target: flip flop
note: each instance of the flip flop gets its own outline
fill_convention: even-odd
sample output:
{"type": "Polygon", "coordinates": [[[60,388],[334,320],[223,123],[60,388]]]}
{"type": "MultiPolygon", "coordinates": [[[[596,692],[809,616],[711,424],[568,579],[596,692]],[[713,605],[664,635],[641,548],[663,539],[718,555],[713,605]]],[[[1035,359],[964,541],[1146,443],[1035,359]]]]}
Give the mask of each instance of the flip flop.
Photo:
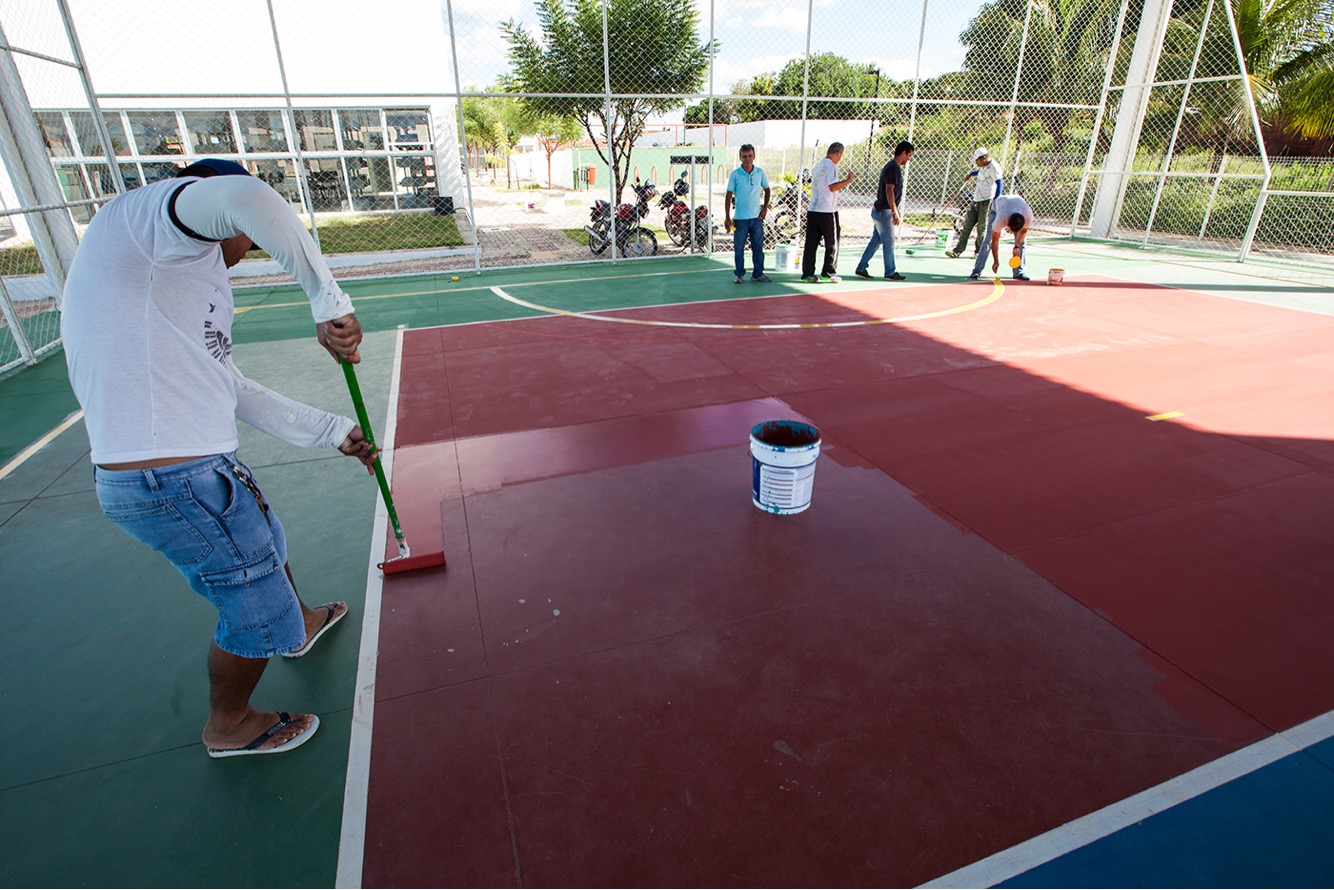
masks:
{"type": "Polygon", "coordinates": [[[337,610],[338,603],[328,603],[320,607],[328,610],[328,614],[324,623],[306,642],[301,648],[289,653],[281,653],[286,658],[298,658],[308,654],[320,637],[334,626],[350,611],[346,608],[339,614],[337,610]]]}
{"type": "Polygon", "coordinates": [[[292,722],[292,716],[287,712],[278,712],[279,721],[243,748],[228,749],[206,748],[208,756],[215,759],[238,756],[284,753],[301,746],[315,734],[320,722],[318,716],[312,715],[312,722],[308,729],[282,745],[265,749],[259,747],[292,722]]]}

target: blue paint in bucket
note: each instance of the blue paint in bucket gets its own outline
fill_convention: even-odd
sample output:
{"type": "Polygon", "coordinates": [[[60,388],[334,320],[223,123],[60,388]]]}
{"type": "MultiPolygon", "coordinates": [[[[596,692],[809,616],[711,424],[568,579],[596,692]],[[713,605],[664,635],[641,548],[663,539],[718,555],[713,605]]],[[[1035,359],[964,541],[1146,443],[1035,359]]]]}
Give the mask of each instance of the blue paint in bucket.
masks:
{"type": "Polygon", "coordinates": [[[819,455],[820,437],[818,429],[808,424],[791,420],[773,420],[756,425],[751,431],[750,448],[752,459],[752,501],[757,508],[773,514],[788,515],[804,511],[810,506],[816,463],[819,455]]]}

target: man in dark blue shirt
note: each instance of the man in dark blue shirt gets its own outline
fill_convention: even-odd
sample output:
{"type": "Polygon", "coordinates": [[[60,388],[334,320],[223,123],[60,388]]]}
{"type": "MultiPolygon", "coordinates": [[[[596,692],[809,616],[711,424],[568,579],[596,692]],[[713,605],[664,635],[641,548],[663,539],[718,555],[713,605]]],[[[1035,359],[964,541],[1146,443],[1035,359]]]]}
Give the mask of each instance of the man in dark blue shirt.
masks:
{"type": "Polygon", "coordinates": [[[855,271],[859,277],[871,279],[868,266],[878,247],[883,247],[884,277],[889,280],[902,281],[905,277],[896,271],[894,253],[894,231],[901,221],[900,209],[902,201],[904,176],[903,168],[908,162],[915,148],[908,141],[901,141],[895,147],[893,159],[884,166],[881,172],[876,198],[871,215],[874,226],[873,233],[855,271]]]}

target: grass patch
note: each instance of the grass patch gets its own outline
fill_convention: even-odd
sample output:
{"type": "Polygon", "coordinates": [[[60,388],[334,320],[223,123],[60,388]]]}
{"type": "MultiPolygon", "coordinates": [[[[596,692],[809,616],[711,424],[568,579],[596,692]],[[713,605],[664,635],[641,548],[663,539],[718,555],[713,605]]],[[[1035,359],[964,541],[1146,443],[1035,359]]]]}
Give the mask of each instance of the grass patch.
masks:
{"type": "Polygon", "coordinates": [[[14,276],[40,274],[45,271],[34,245],[30,242],[0,249],[0,275],[7,276],[14,276]]]}
{"type": "Polygon", "coordinates": [[[401,213],[356,217],[327,219],[319,221],[321,253],[329,254],[462,246],[464,242],[454,216],[428,213],[401,213]]]}
{"type": "Polygon", "coordinates": [[[571,229],[567,228],[560,231],[573,241],[584,246],[588,246],[589,242],[589,236],[587,232],[582,229],[571,229]]]}

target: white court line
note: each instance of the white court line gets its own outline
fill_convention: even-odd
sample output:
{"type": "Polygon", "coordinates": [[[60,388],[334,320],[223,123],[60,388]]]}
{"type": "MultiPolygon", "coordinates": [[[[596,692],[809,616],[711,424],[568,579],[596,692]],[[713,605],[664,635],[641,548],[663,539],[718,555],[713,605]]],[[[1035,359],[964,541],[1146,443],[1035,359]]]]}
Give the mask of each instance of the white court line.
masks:
{"type": "MultiPolygon", "coordinates": [[[[362,879],[366,828],[366,818],[383,580],[383,575],[377,564],[383,561],[388,524],[387,508],[377,490],[377,506],[374,519],[354,698],[342,821],[335,888],[360,888],[362,879]]],[[[381,462],[386,478],[392,480],[393,443],[395,437],[404,329],[401,325],[397,330],[394,360],[385,422],[378,443],[381,453],[381,462]]]]}
{"type": "MultiPolygon", "coordinates": [[[[748,324],[690,322],[646,319],[558,309],[527,301],[511,295],[498,285],[489,288],[494,294],[504,300],[526,308],[555,315],[607,322],[648,326],[725,330],[778,330],[840,328],[896,324],[942,317],[978,309],[1001,298],[1005,290],[999,277],[993,277],[993,291],[983,299],[964,305],[931,312],[893,318],[861,319],[839,322],[748,324]]],[[[606,311],[631,311],[646,307],[625,307],[606,311]]],[[[834,293],[851,293],[855,289],[840,289],[834,293]]],[[[668,305],[695,305],[688,303],[668,305]]]]}
{"type": "Polygon", "coordinates": [[[920,886],[927,888],[961,888],[992,887],[1189,800],[1334,736],[1334,712],[1330,712],[1275,735],[1041,835],[920,886]]]}
{"type": "Polygon", "coordinates": [[[78,410],[68,416],[65,420],[22,451],[0,469],[0,480],[4,479],[63,432],[83,418],[83,410],[78,410]]]}

